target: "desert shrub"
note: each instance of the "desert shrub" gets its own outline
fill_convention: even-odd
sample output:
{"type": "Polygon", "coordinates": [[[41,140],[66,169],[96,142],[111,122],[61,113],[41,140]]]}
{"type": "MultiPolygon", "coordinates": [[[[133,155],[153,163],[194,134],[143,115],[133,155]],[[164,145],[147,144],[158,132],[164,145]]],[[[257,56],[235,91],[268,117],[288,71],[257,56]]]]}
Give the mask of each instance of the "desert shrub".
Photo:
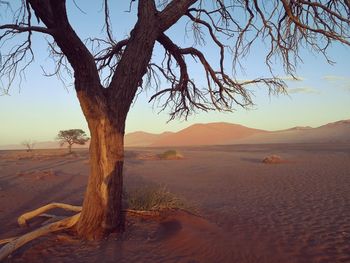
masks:
{"type": "Polygon", "coordinates": [[[262,161],[263,163],[268,164],[276,164],[285,162],[280,156],[276,155],[272,155],[265,157],[262,161]]]}
{"type": "Polygon", "coordinates": [[[183,202],[178,198],[167,190],[165,186],[149,186],[145,187],[132,189],[128,189],[124,195],[127,205],[129,209],[142,210],[156,210],[167,209],[180,208],[184,208],[183,202]]]}
{"type": "Polygon", "coordinates": [[[166,151],[158,155],[160,159],[170,160],[173,159],[182,159],[183,157],[183,155],[177,151],[175,150],[169,150],[167,151],[166,151]]]}

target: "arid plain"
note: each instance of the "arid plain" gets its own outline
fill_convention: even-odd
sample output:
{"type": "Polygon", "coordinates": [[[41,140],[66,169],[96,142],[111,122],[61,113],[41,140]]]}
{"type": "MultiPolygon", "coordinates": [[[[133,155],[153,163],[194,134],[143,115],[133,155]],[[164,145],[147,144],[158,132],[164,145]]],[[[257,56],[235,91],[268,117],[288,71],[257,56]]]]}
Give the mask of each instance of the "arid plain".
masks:
{"type": "MultiPolygon", "coordinates": [[[[43,237],[26,245],[8,258],[7,262],[240,262],[292,263],[329,262],[350,262],[350,142],[338,142],[253,144],[202,146],[178,146],[172,148],[181,152],[184,158],[180,160],[161,160],[151,157],[163,152],[170,147],[130,147],[126,149],[125,166],[125,190],[162,185],[184,202],[188,212],[182,210],[174,211],[157,220],[128,218],[126,231],[122,236],[114,235],[101,242],[86,242],[73,238],[65,233],[43,237]],[[262,160],[273,153],[286,161],[278,164],[263,164],[262,160]]],[[[89,172],[88,149],[77,149],[74,154],[67,155],[65,149],[55,150],[36,150],[30,154],[24,151],[0,151],[0,239],[28,232],[18,227],[16,220],[20,214],[51,202],[59,202],[81,205],[89,172]]],[[[33,220],[29,230],[40,226],[41,220],[33,220]]]]}

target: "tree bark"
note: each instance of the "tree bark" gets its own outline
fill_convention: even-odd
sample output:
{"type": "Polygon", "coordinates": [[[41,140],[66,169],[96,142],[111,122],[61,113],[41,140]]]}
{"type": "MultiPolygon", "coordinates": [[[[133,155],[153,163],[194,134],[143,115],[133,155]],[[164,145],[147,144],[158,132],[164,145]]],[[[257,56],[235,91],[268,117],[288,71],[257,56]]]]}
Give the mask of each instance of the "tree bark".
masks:
{"type": "Polygon", "coordinates": [[[116,123],[115,118],[110,113],[106,113],[103,118],[90,120],[89,125],[91,135],[90,150],[90,156],[91,170],[87,188],[85,195],[81,216],[77,225],[77,231],[79,235],[86,239],[93,240],[100,239],[111,232],[120,232],[124,230],[124,222],[122,210],[123,173],[124,153],[124,125],[126,114],[121,115],[125,115],[123,123],[116,123]]]}

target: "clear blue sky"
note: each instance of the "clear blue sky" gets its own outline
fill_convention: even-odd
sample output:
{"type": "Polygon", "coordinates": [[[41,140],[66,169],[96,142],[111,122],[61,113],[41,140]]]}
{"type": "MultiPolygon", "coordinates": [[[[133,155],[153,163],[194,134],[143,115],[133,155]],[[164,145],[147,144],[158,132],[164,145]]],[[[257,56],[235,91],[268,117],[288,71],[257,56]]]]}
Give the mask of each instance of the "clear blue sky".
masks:
{"type": "MultiPolygon", "coordinates": [[[[168,116],[166,111],[158,114],[159,109],[148,103],[148,99],[153,92],[150,90],[139,95],[130,112],[127,120],[126,131],[131,132],[141,130],[149,132],[158,133],[165,131],[177,131],[194,123],[223,122],[237,123],[251,127],[272,130],[284,129],[295,126],[319,126],[326,123],[344,119],[350,119],[350,49],[339,45],[334,45],[329,51],[329,55],[337,62],[335,66],[328,65],[322,56],[316,56],[303,51],[303,63],[298,66],[297,73],[301,81],[286,81],[289,85],[289,96],[281,95],[277,97],[270,97],[265,89],[253,89],[255,106],[250,110],[245,110],[237,107],[235,112],[229,113],[209,112],[211,113],[200,112],[189,117],[188,121],[177,120],[167,123],[168,116]]],[[[0,145],[11,144],[18,144],[27,139],[42,141],[53,140],[60,129],[81,128],[88,131],[85,119],[82,113],[73,87],[64,88],[61,82],[55,77],[48,78],[42,75],[41,65],[48,71],[52,70],[52,63],[48,57],[46,42],[43,35],[35,34],[34,41],[35,61],[28,70],[21,87],[13,86],[10,91],[10,95],[0,96],[0,145]]],[[[73,27],[82,39],[100,34],[103,24],[100,1],[88,1],[78,0],[78,4],[87,14],[81,13],[69,0],[69,16],[73,27]]],[[[125,37],[136,20],[135,12],[128,13],[123,11],[128,9],[129,1],[118,1],[117,6],[111,6],[111,16],[113,24],[113,31],[118,40],[125,37]]],[[[245,62],[246,74],[243,78],[269,76],[268,71],[259,58],[259,45],[252,50],[251,55],[245,62]]],[[[190,41],[184,37],[182,22],[167,33],[179,44],[189,45],[190,41]]],[[[200,65],[191,64],[193,72],[198,83],[204,83],[204,77],[201,73],[200,65]]],[[[204,50],[209,58],[215,60],[218,54],[216,49],[209,45],[204,50]]],[[[281,72],[281,76],[285,77],[279,66],[275,65],[276,72],[281,72]]],[[[160,56],[160,51],[157,47],[154,52],[154,56],[160,56]]],[[[1,16],[0,23],[6,21],[6,16],[1,16]]]]}

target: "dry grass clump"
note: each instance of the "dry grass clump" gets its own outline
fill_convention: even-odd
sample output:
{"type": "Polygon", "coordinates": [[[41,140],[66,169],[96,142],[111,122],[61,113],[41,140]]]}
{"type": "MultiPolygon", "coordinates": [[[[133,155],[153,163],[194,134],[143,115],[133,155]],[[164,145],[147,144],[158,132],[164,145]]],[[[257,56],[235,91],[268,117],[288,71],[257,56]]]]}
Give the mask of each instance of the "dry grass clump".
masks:
{"type": "Polygon", "coordinates": [[[142,188],[130,189],[126,192],[125,196],[126,200],[125,200],[127,204],[129,209],[138,210],[142,210],[146,211],[153,210],[172,209],[179,208],[184,208],[184,203],[178,198],[167,190],[165,186],[148,186],[142,188]]]}
{"type": "Polygon", "coordinates": [[[175,150],[170,150],[166,151],[158,155],[159,158],[163,160],[175,160],[182,159],[184,158],[182,154],[175,150]]]}
{"type": "Polygon", "coordinates": [[[280,156],[276,155],[272,155],[265,157],[262,161],[263,163],[268,164],[278,164],[286,162],[286,161],[281,158],[280,156]]]}
{"type": "Polygon", "coordinates": [[[137,155],[136,158],[136,159],[141,160],[158,160],[160,159],[159,156],[153,153],[141,153],[137,155]]]}
{"type": "Polygon", "coordinates": [[[136,159],[141,160],[179,160],[184,158],[184,156],[182,154],[175,150],[169,150],[159,154],[156,154],[152,152],[144,152],[136,154],[136,159]]]}

